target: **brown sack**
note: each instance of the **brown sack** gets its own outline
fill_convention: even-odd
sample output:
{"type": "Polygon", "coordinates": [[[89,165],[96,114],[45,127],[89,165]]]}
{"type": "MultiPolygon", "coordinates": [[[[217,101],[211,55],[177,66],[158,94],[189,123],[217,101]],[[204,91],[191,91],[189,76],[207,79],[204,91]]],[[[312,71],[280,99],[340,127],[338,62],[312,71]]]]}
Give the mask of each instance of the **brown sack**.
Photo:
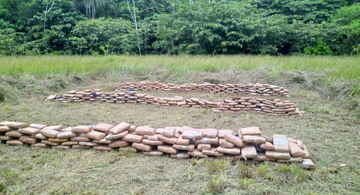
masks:
{"type": "Polygon", "coordinates": [[[40,129],[29,127],[25,127],[27,128],[22,128],[18,130],[20,133],[34,135],[38,133],[39,133],[40,129]]]}
{"type": "Polygon", "coordinates": [[[48,138],[40,133],[36,134],[31,136],[31,137],[42,140],[48,139],[48,138]]]}
{"type": "Polygon", "coordinates": [[[39,130],[44,128],[48,126],[44,124],[39,124],[33,123],[29,125],[29,127],[39,129],[39,130]]]}
{"type": "Polygon", "coordinates": [[[41,143],[53,146],[55,146],[59,145],[59,143],[48,141],[50,140],[41,140],[41,143]]]}
{"type": "Polygon", "coordinates": [[[148,136],[148,139],[154,141],[159,141],[158,137],[162,135],[160,134],[154,134],[156,135],[152,135],[148,136]]]}
{"type": "Polygon", "coordinates": [[[142,143],[134,143],[133,142],[132,147],[138,150],[149,152],[153,149],[153,147],[148,145],[146,145],[142,143]]]}
{"type": "Polygon", "coordinates": [[[203,154],[200,150],[194,149],[196,150],[190,151],[188,151],[188,153],[191,157],[192,156],[199,158],[208,158],[208,156],[203,154]]]}
{"type": "Polygon", "coordinates": [[[237,155],[241,153],[240,148],[224,148],[220,146],[221,147],[216,148],[216,150],[214,151],[226,154],[230,154],[237,155]]]}
{"type": "Polygon", "coordinates": [[[106,133],[110,131],[110,129],[114,127],[113,125],[104,123],[100,123],[96,125],[93,129],[97,131],[104,132],[106,133]]]}
{"type": "Polygon", "coordinates": [[[22,128],[28,127],[30,125],[29,123],[13,122],[2,122],[4,123],[0,123],[0,126],[7,126],[13,129],[22,128]]]}
{"type": "Polygon", "coordinates": [[[71,138],[71,141],[78,141],[81,142],[79,141],[85,142],[89,142],[90,140],[90,139],[85,137],[82,135],[79,136],[71,138]]]}
{"type": "Polygon", "coordinates": [[[245,146],[246,144],[241,138],[237,137],[234,135],[230,134],[226,134],[225,136],[224,134],[224,139],[229,142],[240,148],[245,146]]]}
{"type": "Polygon", "coordinates": [[[306,152],[299,147],[296,143],[290,142],[289,145],[289,149],[291,156],[296,157],[305,157],[306,153],[306,152]]]}
{"type": "Polygon", "coordinates": [[[38,141],[36,139],[29,136],[23,136],[19,138],[19,140],[25,143],[32,144],[34,144],[38,141]]]}
{"type": "Polygon", "coordinates": [[[247,135],[256,135],[261,136],[262,134],[262,133],[258,127],[246,127],[248,128],[243,128],[239,129],[239,135],[241,134],[242,136],[247,135]]]}
{"type": "Polygon", "coordinates": [[[57,136],[60,132],[56,130],[44,128],[45,129],[40,130],[40,133],[45,136],[49,138],[56,138],[57,136]]]}
{"type": "Polygon", "coordinates": [[[88,125],[84,126],[86,125],[79,125],[77,126],[73,128],[72,127],[72,132],[77,133],[88,133],[93,129],[92,126],[88,125]]]}
{"type": "Polygon", "coordinates": [[[171,138],[174,137],[175,133],[175,131],[176,131],[174,127],[166,127],[166,128],[162,130],[161,135],[167,137],[171,138]]]}
{"type": "Polygon", "coordinates": [[[273,138],[274,151],[279,152],[289,152],[289,142],[286,135],[275,134],[274,133],[273,138]]]}
{"type": "Polygon", "coordinates": [[[130,132],[134,132],[136,130],[137,126],[135,125],[131,125],[128,130],[130,132]]]}
{"type": "Polygon", "coordinates": [[[185,130],[184,132],[183,130],[182,137],[184,139],[186,139],[199,140],[203,138],[203,132],[196,130],[185,130]]]}
{"type": "Polygon", "coordinates": [[[14,137],[19,138],[24,135],[25,134],[23,134],[16,130],[11,130],[13,131],[9,131],[5,133],[5,136],[14,137]]]}
{"type": "Polygon", "coordinates": [[[93,131],[89,131],[91,132],[85,134],[85,137],[96,140],[100,140],[104,138],[105,138],[106,134],[105,136],[105,133],[100,132],[92,130],[93,131]]]}
{"type": "Polygon", "coordinates": [[[7,136],[0,136],[0,141],[6,141],[11,139],[11,137],[7,136]]]}
{"type": "Polygon", "coordinates": [[[224,156],[224,154],[222,153],[217,152],[216,149],[217,148],[212,148],[209,150],[202,150],[202,153],[205,155],[207,155],[219,157],[224,156]]]}
{"type": "Polygon", "coordinates": [[[128,134],[121,139],[128,142],[138,143],[142,143],[141,142],[143,138],[144,137],[140,135],[128,134]]]}
{"type": "Polygon", "coordinates": [[[5,142],[7,143],[5,144],[13,146],[18,146],[23,145],[23,142],[22,142],[18,140],[10,140],[5,142]]]}
{"type": "Polygon", "coordinates": [[[169,154],[176,154],[177,152],[178,151],[171,146],[169,146],[161,145],[160,147],[159,145],[157,149],[162,152],[169,154]]]}
{"type": "Polygon", "coordinates": [[[171,158],[180,159],[186,159],[190,157],[190,155],[184,152],[178,152],[180,153],[172,154],[170,156],[171,158]]]}
{"type": "Polygon", "coordinates": [[[218,144],[219,142],[218,138],[208,138],[204,137],[200,140],[196,140],[195,142],[195,145],[202,144],[218,144]]]}
{"type": "Polygon", "coordinates": [[[264,137],[258,136],[245,135],[244,137],[243,135],[243,138],[244,142],[249,143],[259,144],[263,144],[266,143],[266,139],[264,137]]]}
{"type": "Polygon", "coordinates": [[[92,142],[81,142],[80,140],[79,145],[84,146],[88,146],[92,147],[98,145],[96,143],[92,142]]]}
{"type": "Polygon", "coordinates": [[[303,163],[302,161],[301,166],[302,167],[306,169],[315,169],[315,166],[312,160],[310,159],[303,159],[303,163]]]}
{"type": "Polygon", "coordinates": [[[144,139],[143,138],[142,143],[143,143],[147,145],[155,146],[162,145],[163,145],[163,142],[154,140],[144,139]]]}
{"type": "Polygon", "coordinates": [[[216,129],[204,129],[203,133],[204,135],[204,137],[213,138],[217,138],[219,131],[216,129]]]}
{"type": "Polygon", "coordinates": [[[129,132],[128,131],[124,131],[120,133],[115,135],[114,134],[110,134],[106,136],[106,139],[109,140],[113,140],[120,139],[127,135],[129,132]]]}
{"type": "Polygon", "coordinates": [[[65,127],[62,125],[54,125],[52,126],[48,126],[42,129],[50,129],[59,131],[65,127]]]}
{"type": "Polygon", "coordinates": [[[93,149],[98,150],[105,151],[109,151],[113,149],[109,147],[104,145],[97,145],[99,146],[94,146],[93,149]]]}
{"type": "Polygon", "coordinates": [[[265,155],[265,153],[257,153],[257,156],[253,158],[253,160],[258,161],[275,161],[275,159],[274,158],[270,158],[265,155]]]}
{"type": "Polygon", "coordinates": [[[0,126],[0,132],[6,132],[11,130],[12,129],[7,126],[0,126]]]}
{"type": "Polygon", "coordinates": [[[129,124],[125,122],[121,122],[121,123],[117,125],[110,129],[110,133],[114,134],[118,134],[123,132],[130,128],[130,124],[129,124]]]}
{"type": "Polygon", "coordinates": [[[190,140],[188,139],[183,139],[182,135],[181,135],[176,142],[176,144],[181,145],[185,145],[185,146],[190,144],[190,140]]]}
{"type": "Polygon", "coordinates": [[[273,144],[269,143],[271,142],[267,142],[263,144],[260,144],[259,147],[264,150],[274,150],[274,148],[273,144]]]}
{"type": "Polygon", "coordinates": [[[109,144],[109,147],[114,148],[126,147],[129,146],[129,143],[125,141],[121,140],[117,140],[119,141],[116,141],[112,143],[109,144]]]}
{"type": "Polygon", "coordinates": [[[290,154],[287,152],[281,152],[269,151],[265,151],[265,155],[270,158],[280,159],[289,160],[290,158],[290,154]]]}
{"type": "Polygon", "coordinates": [[[247,160],[249,158],[253,158],[257,157],[257,152],[255,146],[246,146],[242,148],[241,149],[241,153],[244,159],[247,160]]]}
{"type": "Polygon", "coordinates": [[[178,139],[179,138],[172,137],[174,138],[170,138],[163,136],[159,136],[158,139],[163,142],[168,144],[172,144],[172,145],[176,143],[178,139]]]}
{"type": "Polygon", "coordinates": [[[302,163],[303,162],[303,158],[301,157],[290,157],[290,159],[288,160],[279,159],[277,162],[282,163],[302,163]]]}
{"type": "Polygon", "coordinates": [[[68,141],[68,139],[64,139],[54,138],[49,138],[49,141],[53,142],[60,143],[68,141]]]}
{"type": "Polygon", "coordinates": [[[149,152],[144,152],[145,155],[152,156],[162,156],[164,153],[160,151],[156,150],[153,150],[149,152]]]}
{"type": "Polygon", "coordinates": [[[220,142],[220,146],[224,148],[234,148],[234,144],[233,144],[229,142],[224,139],[221,139],[220,142]]]}
{"type": "Polygon", "coordinates": [[[61,143],[61,145],[66,146],[78,145],[78,142],[74,141],[69,141],[61,143]]]}
{"type": "Polygon", "coordinates": [[[210,150],[211,149],[211,145],[209,144],[198,144],[197,147],[197,149],[202,150],[210,150]]]}
{"type": "Polygon", "coordinates": [[[57,136],[57,138],[61,139],[65,139],[75,137],[77,136],[77,134],[72,132],[73,131],[67,131],[65,132],[60,132],[57,136]]]}
{"type": "Polygon", "coordinates": [[[109,144],[115,141],[113,140],[108,140],[104,138],[100,140],[95,140],[92,142],[99,144],[109,144]]]}
{"type": "Polygon", "coordinates": [[[140,126],[136,128],[135,133],[137,133],[141,135],[154,135],[156,131],[155,129],[149,126],[140,126]]]}
{"type": "Polygon", "coordinates": [[[227,134],[231,134],[232,136],[234,132],[232,131],[234,130],[219,130],[218,135],[219,138],[225,138],[223,137],[227,134]]]}
{"type": "Polygon", "coordinates": [[[180,150],[193,151],[195,149],[195,145],[180,145],[174,144],[173,147],[174,148],[178,150],[180,150]]]}

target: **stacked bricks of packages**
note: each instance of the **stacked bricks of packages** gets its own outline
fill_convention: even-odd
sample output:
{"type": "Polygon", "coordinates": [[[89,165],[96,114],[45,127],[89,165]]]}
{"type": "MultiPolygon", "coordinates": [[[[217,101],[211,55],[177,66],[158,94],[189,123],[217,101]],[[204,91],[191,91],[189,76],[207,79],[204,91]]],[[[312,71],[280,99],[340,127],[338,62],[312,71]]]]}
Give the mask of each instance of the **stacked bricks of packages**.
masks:
{"type": "Polygon", "coordinates": [[[263,135],[258,127],[254,127],[240,128],[235,134],[233,130],[201,129],[197,129],[185,126],[181,127],[168,127],[155,129],[149,126],[136,126],[123,122],[115,125],[103,123],[95,125],[80,125],[73,127],[65,127],[62,125],[54,125],[50,126],[42,124],[32,124],[17,122],[0,122],[0,141],[4,142],[8,145],[29,145],[33,147],[50,147],[56,149],[68,149],[72,148],[101,150],[105,151],[114,150],[132,150],[135,152],[142,152],[146,155],[155,156],[169,156],[172,158],[181,159],[193,157],[198,158],[240,159],[248,161],[276,161],[280,163],[301,163],[301,166],[307,169],[311,169],[315,168],[308,151],[302,141],[284,135],[276,134],[272,136],[263,135]]]}
{"type": "Polygon", "coordinates": [[[176,96],[171,98],[165,97],[157,97],[152,95],[142,94],[135,91],[102,92],[101,90],[97,89],[93,91],[89,89],[82,91],[70,91],[66,94],[62,95],[52,95],[46,98],[47,101],[70,102],[93,102],[98,101],[102,102],[124,104],[124,103],[145,104],[151,104],[163,106],[201,107],[208,108],[212,108],[214,112],[231,111],[252,111],[265,113],[271,115],[301,115],[302,111],[299,110],[296,105],[289,100],[271,99],[267,99],[251,97],[244,97],[234,98],[231,100],[224,100],[220,102],[214,102],[203,99],[195,98],[191,98],[187,99],[180,96],[176,96]]]}
{"type": "Polygon", "coordinates": [[[158,91],[181,92],[197,92],[220,93],[243,93],[251,95],[274,96],[283,96],[288,97],[288,90],[281,87],[275,85],[263,84],[258,83],[254,84],[250,83],[246,84],[213,84],[209,83],[197,84],[185,84],[178,86],[170,83],[166,84],[157,82],[150,82],[145,81],[141,82],[132,82],[122,83],[114,89],[120,90],[124,90],[131,89],[135,91],[158,91]]]}

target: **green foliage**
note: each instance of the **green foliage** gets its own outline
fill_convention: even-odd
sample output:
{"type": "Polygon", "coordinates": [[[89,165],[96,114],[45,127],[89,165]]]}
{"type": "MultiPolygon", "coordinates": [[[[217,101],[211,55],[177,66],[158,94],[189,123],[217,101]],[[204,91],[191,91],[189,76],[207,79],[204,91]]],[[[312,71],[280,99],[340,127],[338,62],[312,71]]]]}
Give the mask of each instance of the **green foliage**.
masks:
{"type": "Polygon", "coordinates": [[[333,53],[330,49],[328,45],[326,45],[326,43],[322,41],[318,41],[317,44],[318,45],[313,46],[309,46],[304,49],[305,54],[312,55],[332,55],[333,53]]]}

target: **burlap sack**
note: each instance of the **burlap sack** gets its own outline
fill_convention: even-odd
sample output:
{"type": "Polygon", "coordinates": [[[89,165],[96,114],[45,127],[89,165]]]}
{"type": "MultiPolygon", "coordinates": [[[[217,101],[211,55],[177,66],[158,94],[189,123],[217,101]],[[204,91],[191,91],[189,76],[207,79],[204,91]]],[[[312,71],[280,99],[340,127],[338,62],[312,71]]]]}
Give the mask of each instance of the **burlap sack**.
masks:
{"type": "Polygon", "coordinates": [[[15,138],[19,138],[24,135],[25,134],[23,134],[16,130],[10,130],[12,131],[7,131],[5,134],[5,136],[14,137],[15,138]]]}
{"type": "Polygon", "coordinates": [[[202,150],[210,150],[211,149],[211,145],[209,144],[198,144],[197,147],[197,149],[202,150]]]}
{"type": "Polygon", "coordinates": [[[263,137],[264,137],[267,142],[273,143],[273,138],[269,136],[265,135],[260,135],[263,137]]]}
{"type": "Polygon", "coordinates": [[[205,155],[213,156],[218,157],[224,156],[224,154],[222,153],[217,152],[216,150],[217,149],[213,147],[209,150],[202,150],[202,153],[205,155]]]}
{"type": "Polygon", "coordinates": [[[109,144],[114,142],[114,140],[108,140],[104,138],[100,140],[95,140],[92,142],[99,144],[109,144]]]}
{"type": "Polygon", "coordinates": [[[190,155],[184,152],[178,152],[180,153],[172,154],[170,156],[171,158],[180,159],[185,159],[190,158],[190,155]]]}
{"type": "Polygon", "coordinates": [[[186,126],[182,126],[182,127],[178,129],[178,131],[181,135],[184,131],[191,130],[196,130],[194,128],[186,126]]]}
{"type": "Polygon", "coordinates": [[[112,148],[116,148],[125,147],[129,146],[129,143],[125,141],[121,140],[116,140],[118,141],[114,141],[114,142],[109,144],[108,146],[112,148]]]}
{"type": "Polygon", "coordinates": [[[185,139],[181,136],[183,135],[181,135],[176,142],[176,144],[181,145],[185,145],[185,146],[190,144],[190,140],[189,139],[185,139]]]}
{"type": "Polygon", "coordinates": [[[227,134],[229,134],[233,135],[233,130],[219,130],[218,135],[219,138],[225,138],[223,137],[227,134]]]}
{"type": "Polygon", "coordinates": [[[265,153],[257,153],[257,156],[253,158],[252,159],[256,161],[275,161],[275,159],[274,158],[270,158],[265,155],[265,153]]]}
{"type": "Polygon", "coordinates": [[[77,133],[88,133],[93,129],[92,126],[88,125],[79,125],[75,127],[72,129],[72,132],[77,133]]]}
{"type": "Polygon", "coordinates": [[[60,143],[68,141],[68,139],[64,139],[54,138],[49,138],[49,141],[53,142],[60,143]]]}
{"type": "Polygon", "coordinates": [[[130,124],[129,124],[125,122],[121,122],[121,123],[115,126],[111,129],[110,128],[110,133],[114,134],[118,134],[123,132],[130,128],[130,124]]]}
{"type": "Polygon", "coordinates": [[[106,136],[106,139],[109,140],[115,140],[120,139],[127,135],[129,132],[128,131],[124,131],[120,133],[115,135],[114,134],[110,134],[106,136]]]}
{"type": "Polygon", "coordinates": [[[246,146],[242,148],[241,149],[241,153],[244,159],[247,160],[249,158],[253,158],[257,157],[257,152],[255,146],[246,146]]]}
{"type": "Polygon", "coordinates": [[[82,135],[80,135],[76,137],[71,138],[71,141],[76,141],[81,142],[79,141],[84,142],[89,142],[90,140],[90,139],[85,137],[83,133],[82,135]]]}
{"type": "Polygon", "coordinates": [[[148,139],[154,141],[159,141],[158,137],[162,135],[160,134],[154,134],[156,135],[152,135],[148,136],[148,139]]]}
{"type": "Polygon", "coordinates": [[[226,134],[225,136],[224,134],[224,139],[229,142],[240,148],[245,146],[246,144],[241,138],[237,137],[234,135],[230,134],[226,134]]]}
{"type": "Polygon", "coordinates": [[[95,140],[100,140],[104,138],[105,138],[106,134],[105,136],[105,133],[100,132],[92,130],[93,131],[89,131],[91,132],[85,134],[85,137],[95,140]]]}
{"type": "Polygon", "coordinates": [[[65,132],[60,132],[57,136],[57,138],[61,139],[65,139],[72,138],[77,136],[77,134],[72,132],[73,131],[67,131],[65,132]]]}
{"type": "Polygon", "coordinates": [[[141,142],[143,138],[143,136],[139,135],[128,134],[121,139],[128,142],[138,143],[142,143],[141,142]]]}
{"type": "Polygon", "coordinates": [[[256,135],[261,136],[262,134],[262,133],[258,127],[246,127],[248,128],[243,128],[239,129],[239,135],[243,135],[241,136],[248,135],[256,135]]]}
{"type": "Polygon", "coordinates": [[[305,149],[304,146],[303,142],[299,140],[298,139],[297,144],[300,148],[304,150],[305,149]]]}
{"type": "Polygon", "coordinates": [[[7,146],[8,145],[15,146],[23,145],[23,142],[19,140],[10,140],[6,141],[7,146]]]}
{"type": "Polygon", "coordinates": [[[270,158],[280,159],[289,160],[290,158],[290,154],[287,152],[279,152],[271,151],[267,151],[266,150],[265,155],[270,158]]]}
{"type": "Polygon", "coordinates": [[[147,145],[154,146],[163,145],[163,142],[161,141],[151,140],[147,139],[143,139],[142,142],[143,143],[147,145]]]}
{"type": "Polygon", "coordinates": [[[197,140],[195,141],[195,145],[202,144],[219,144],[219,139],[217,138],[208,138],[204,137],[200,140],[197,140]]]}
{"type": "Polygon", "coordinates": [[[41,143],[48,145],[55,146],[59,145],[61,143],[52,142],[48,140],[41,140],[41,143]]]}
{"type": "Polygon", "coordinates": [[[165,132],[165,128],[157,128],[155,132],[156,134],[160,134],[161,135],[164,130],[165,132]]]}
{"type": "Polygon", "coordinates": [[[6,141],[11,139],[11,137],[7,136],[3,135],[5,136],[0,136],[0,141],[6,141]]]}
{"type": "Polygon", "coordinates": [[[178,139],[179,138],[172,137],[174,138],[170,138],[163,136],[159,136],[158,139],[163,142],[169,144],[173,144],[171,145],[175,144],[178,139]]]}
{"type": "Polygon", "coordinates": [[[134,143],[133,142],[132,147],[138,150],[143,151],[150,152],[153,148],[153,146],[146,145],[142,143],[134,143]]]}
{"type": "Polygon", "coordinates": [[[306,169],[315,169],[315,166],[312,160],[310,159],[303,159],[303,163],[302,161],[301,166],[302,167],[306,169]]]}
{"type": "Polygon", "coordinates": [[[48,146],[47,145],[43,143],[34,143],[36,144],[31,144],[31,148],[32,147],[44,148],[48,146]]]}
{"type": "Polygon", "coordinates": [[[65,127],[62,125],[54,125],[52,126],[48,126],[42,129],[42,130],[46,129],[50,129],[59,131],[65,127]]]}
{"type": "Polygon", "coordinates": [[[203,132],[196,130],[187,130],[183,131],[182,135],[181,135],[183,139],[186,139],[199,140],[203,138],[203,132]]]}
{"type": "Polygon", "coordinates": [[[208,158],[208,156],[203,154],[203,153],[199,150],[196,149],[192,151],[188,151],[188,154],[191,156],[198,158],[208,158]]]}
{"type": "Polygon", "coordinates": [[[297,143],[297,140],[291,137],[287,137],[287,138],[289,142],[290,144],[290,142],[293,143],[297,143]]]}
{"type": "Polygon", "coordinates": [[[48,139],[48,138],[40,133],[36,134],[31,136],[31,137],[42,140],[48,139]]]}
{"type": "Polygon", "coordinates": [[[4,123],[0,123],[0,126],[4,126],[6,125],[7,126],[13,129],[24,128],[29,126],[30,125],[29,123],[15,122],[5,122],[5,125],[3,125],[2,124],[4,123]]]}
{"type": "Polygon", "coordinates": [[[72,147],[68,146],[58,145],[60,146],[51,146],[52,149],[69,149],[72,147]]]}
{"type": "Polygon", "coordinates": [[[237,155],[241,153],[240,148],[226,148],[219,146],[221,147],[216,148],[216,150],[214,151],[221,153],[228,154],[237,155]]]}
{"type": "Polygon", "coordinates": [[[290,142],[289,145],[289,149],[291,156],[296,157],[305,157],[306,153],[305,151],[300,148],[297,144],[297,143],[290,142]]]}
{"type": "Polygon", "coordinates": [[[80,141],[79,144],[79,145],[84,146],[88,146],[93,147],[97,145],[96,143],[92,142],[84,142],[80,141]]]}
{"type": "Polygon", "coordinates": [[[271,142],[267,142],[263,144],[260,144],[259,147],[264,150],[270,150],[268,151],[274,150],[274,148],[273,144],[269,143],[271,142]]]}
{"type": "Polygon", "coordinates": [[[141,135],[154,135],[156,132],[157,131],[153,128],[149,126],[138,126],[135,131],[135,133],[137,133],[141,135]]]}
{"type": "Polygon", "coordinates": [[[274,151],[277,152],[289,152],[289,142],[286,135],[275,134],[273,135],[273,139],[274,151]]]}
{"type": "Polygon", "coordinates": [[[78,142],[74,141],[69,141],[61,143],[61,145],[66,146],[78,145],[78,142]]]}
{"type": "Polygon", "coordinates": [[[7,126],[0,126],[0,132],[6,132],[11,130],[11,128],[7,126]]]}
{"type": "Polygon", "coordinates": [[[96,125],[93,129],[94,130],[106,133],[110,131],[110,129],[114,127],[114,125],[104,123],[100,123],[96,125]]]}
{"type": "Polygon", "coordinates": [[[180,150],[193,151],[195,149],[195,145],[180,145],[174,144],[173,147],[174,148],[178,150],[180,150]]]}
{"type": "Polygon", "coordinates": [[[281,159],[277,160],[277,162],[282,163],[302,163],[303,162],[303,158],[301,157],[290,157],[290,159],[288,160],[281,159]]]}
{"type": "Polygon", "coordinates": [[[92,147],[88,146],[74,145],[72,145],[72,148],[75,149],[89,149],[92,147]]]}
{"type": "Polygon", "coordinates": [[[171,154],[176,154],[177,152],[178,151],[171,146],[161,145],[162,146],[158,146],[157,149],[162,152],[164,153],[171,154]]]}
{"type": "Polygon", "coordinates": [[[135,125],[131,125],[128,130],[130,132],[134,132],[136,130],[137,126],[135,125]]]}
{"type": "Polygon", "coordinates": [[[31,123],[29,127],[38,129],[42,129],[48,126],[44,124],[40,124],[32,123],[32,125],[31,123]]]}
{"type": "Polygon", "coordinates": [[[72,128],[74,127],[67,127],[65,128],[60,130],[60,133],[65,132],[72,132],[72,128]]]}
{"type": "Polygon", "coordinates": [[[56,138],[57,136],[60,132],[58,131],[57,130],[44,128],[45,129],[40,130],[40,134],[41,134],[49,138],[56,138]]]}
{"type": "Polygon", "coordinates": [[[20,128],[18,131],[21,133],[30,135],[34,135],[38,133],[39,133],[40,129],[29,127],[25,127],[27,128],[20,128]]]}
{"type": "Polygon", "coordinates": [[[19,140],[25,143],[31,144],[35,144],[37,141],[38,140],[29,136],[23,136],[19,138],[19,140]]]}
{"type": "Polygon", "coordinates": [[[119,150],[121,152],[127,151],[131,151],[135,153],[137,152],[137,149],[134,148],[130,146],[126,147],[120,147],[119,150]]]}
{"type": "Polygon", "coordinates": [[[204,129],[203,131],[204,137],[213,138],[217,138],[219,131],[216,129],[204,129]]]}
{"type": "Polygon", "coordinates": [[[144,152],[145,155],[152,156],[162,156],[164,153],[160,151],[156,150],[153,150],[149,152],[144,152]]]}
{"type": "Polygon", "coordinates": [[[260,144],[264,144],[266,143],[266,139],[265,138],[260,136],[244,135],[243,138],[244,142],[249,143],[260,144]]]}
{"type": "Polygon", "coordinates": [[[234,144],[233,144],[229,142],[224,139],[220,139],[220,146],[224,148],[234,148],[234,144]]]}
{"type": "Polygon", "coordinates": [[[93,149],[98,150],[105,151],[109,151],[113,149],[109,147],[104,145],[97,145],[99,146],[94,146],[93,149]]]}
{"type": "Polygon", "coordinates": [[[171,138],[174,137],[175,133],[175,131],[176,131],[174,127],[166,127],[163,131],[162,129],[161,135],[167,137],[171,138]]]}

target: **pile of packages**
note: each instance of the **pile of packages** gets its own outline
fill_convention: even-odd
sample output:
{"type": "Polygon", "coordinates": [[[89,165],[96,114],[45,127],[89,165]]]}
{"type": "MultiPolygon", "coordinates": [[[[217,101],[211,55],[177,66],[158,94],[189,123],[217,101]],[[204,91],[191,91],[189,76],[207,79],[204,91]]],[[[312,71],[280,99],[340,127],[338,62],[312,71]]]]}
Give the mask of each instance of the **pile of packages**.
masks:
{"type": "Polygon", "coordinates": [[[276,134],[269,136],[263,135],[258,127],[254,127],[240,128],[236,133],[232,130],[202,129],[198,129],[186,126],[180,127],[176,127],[154,128],[150,126],[137,126],[124,122],[115,125],[103,123],[95,125],[80,125],[73,127],[65,127],[61,125],[31,124],[27,123],[5,121],[0,123],[0,141],[12,146],[25,145],[35,147],[61,149],[68,149],[72,148],[83,149],[92,149],[105,151],[116,150],[122,151],[126,150],[130,150],[152,156],[168,156],[172,158],[181,159],[193,157],[198,158],[240,159],[247,161],[275,161],[281,163],[301,163],[302,168],[311,169],[315,168],[308,151],[302,141],[284,135],[276,134]]]}
{"type": "Polygon", "coordinates": [[[130,82],[122,83],[114,89],[121,90],[126,90],[131,89],[135,91],[157,91],[180,92],[197,92],[220,93],[243,93],[251,95],[274,96],[283,96],[288,97],[288,90],[281,87],[275,85],[263,84],[258,83],[254,84],[250,83],[246,84],[214,84],[210,83],[196,84],[185,84],[177,86],[173,84],[169,83],[168,84],[160,83],[156,81],[152,82],[145,81],[141,82],[130,82]]]}
{"type": "Polygon", "coordinates": [[[163,106],[171,106],[212,108],[213,112],[232,111],[251,111],[265,113],[269,115],[301,115],[303,112],[298,109],[296,104],[293,103],[289,100],[271,99],[267,99],[251,97],[245,97],[233,98],[230,100],[224,100],[220,102],[213,102],[208,100],[196,98],[184,98],[180,96],[170,97],[158,97],[151,95],[139,93],[136,91],[123,91],[103,92],[99,89],[92,90],[88,89],[83,91],[76,91],[74,90],[62,95],[52,95],[46,98],[47,101],[68,102],[95,102],[97,101],[102,102],[123,104],[127,103],[142,104],[151,104],[163,106]]]}

